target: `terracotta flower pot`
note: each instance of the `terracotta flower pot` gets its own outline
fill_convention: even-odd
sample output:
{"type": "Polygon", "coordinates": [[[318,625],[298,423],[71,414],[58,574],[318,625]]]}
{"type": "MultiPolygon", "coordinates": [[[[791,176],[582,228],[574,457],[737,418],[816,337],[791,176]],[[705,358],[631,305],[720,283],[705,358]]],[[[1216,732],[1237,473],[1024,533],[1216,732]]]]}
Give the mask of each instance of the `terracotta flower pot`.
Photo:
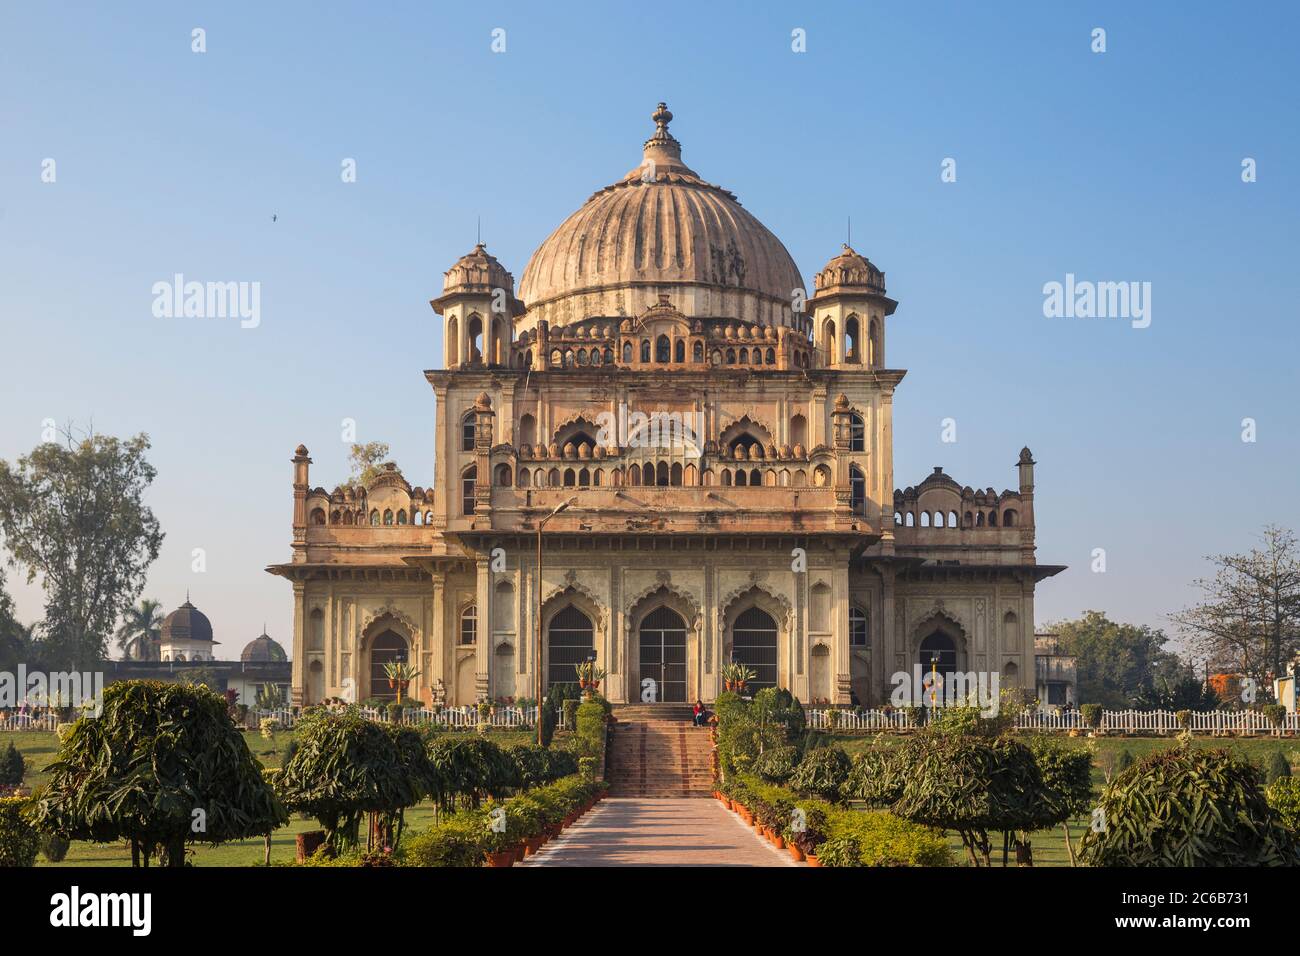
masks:
{"type": "Polygon", "coordinates": [[[515,862],[523,862],[526,855],[526,848],[525,843],[521,841],[513,847],[514,859],[515,862]]]}
{"type": "Polygon", "coordinates": [[[806,859],[807,865],[811,867],[821,867],[822,864],[814,854],[807,854],[806,859]]]}
{"type": "Polygon", "coordinates": [[[786,848],[784,837],[778,834],[773,834],[773,843],[777,850],[782,850],[786,848]]]}
{"type": "Polygon", "coordinates": [[[526,856],[537,853],[543,842],[543,837],[539,836],[527,837],[524,841],[524,851],[526,856]]]}
{"type": "Polygon", "coordinates": [[[803,862],[805,858],[804,854],[796,844],[790,843],[787,848],[789,851],[793,859],[797,862],[803,862]]]}
{"type": "Polygon", "coordinates": [[[515,858],[513,848],[498,852],[490,852],[486,853],[487,866],[491,868],[496,868],[509,867],[513,865],[515,858]]]}

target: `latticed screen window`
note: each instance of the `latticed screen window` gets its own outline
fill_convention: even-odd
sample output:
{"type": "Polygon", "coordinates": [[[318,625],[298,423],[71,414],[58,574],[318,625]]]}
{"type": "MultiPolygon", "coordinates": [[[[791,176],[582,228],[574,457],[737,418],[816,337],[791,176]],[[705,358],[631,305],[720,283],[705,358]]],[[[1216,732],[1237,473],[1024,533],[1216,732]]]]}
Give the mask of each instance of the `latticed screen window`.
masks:
{"type": "Polygon", "coordinates": [[[757,678],[748,685],[755,690],[777,686],[778,672],[777,627],[772,617],[758,607],[750,607],[739,616],[733,628],[733,643],[732,660],[737,663],[745,664],[755,672],[757,678]]]}
{"type": "Polygon", "coordinates": [[[475,605],[471,605],[462,612],[460,630],[460,645],[472,645],[476,643],[477,633],[477,609],[475,605]]]}
{"type": "Polygon", "coordinates": [[[557,684],[570,684],[578,682],[575,665],[588,659],[594,652],[593,627],[589,618],[574,606],[570,605],[559,611],[551,621],[548,630],[547,687],[557,684]]]}
{"type": "Polygon", "coordinates": [[[476,428],[473,415],[464,420],[462,427],[462,451],[473,451],[475,447],[475,432],[476,428]]]}
{"type": "Polygon", "coordinates": [[[868,645],[868,621],[865,613],[861,608],[854,606],[850,608],[849,621],[850,645],[864,647],[868,645]]]}

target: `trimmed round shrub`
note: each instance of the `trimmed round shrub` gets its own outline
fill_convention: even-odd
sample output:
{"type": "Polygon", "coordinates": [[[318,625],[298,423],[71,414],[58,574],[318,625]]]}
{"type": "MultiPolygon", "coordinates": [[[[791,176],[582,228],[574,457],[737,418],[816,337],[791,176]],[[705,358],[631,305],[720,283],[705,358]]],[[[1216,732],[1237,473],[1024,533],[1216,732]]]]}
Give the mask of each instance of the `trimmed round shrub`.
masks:
{"type": "Polygon", "coordinates": [[[1084,834],[1081,859],[1093,866],[1193,867],[1204,866],[1300,866],[1300,844],[1267,803],[1259,770],[1225,750],[1208,750],[1182,746],[1150,755],[1106,786],[1100,799],[1101,827],[1084,834]]]}
{"type": "Polygon", "coordinates": [[[788,781],[791,788],[801,793],[811,794],[833,802],[841,800],[841,789],[851,769],[849,759],[843,750],[837,747],[824,747],[807,752],[788,781]]]}
{"type": "Polygon", "coordinates": [[[474,811],[464,811],[445,816],[438,824],[412,835],[404,842],[404,857],[408,865],[428,867],[475,867],[481,864],[487,843],[489,829],[485,814],[474,811]]]}
{"type": "Polygon", "coordinates": [[[753,769],[764,781],[775,783],[785,783],[794,772],[799,762],[799,754],[797,748],[793,746],[783,746],[767,750],[756,759],[753,769]]]}
{"type": "Polygon", "coordinates": [[[59,863],[65,859],[71,845],[71,841],[56,834],[40,833],[39,838],[41,855],[50,863],[59,863]]]}
{"type": "Polygon", "coordinates": [[[1292,777],[1289,760],[1279,751],[1273,750],[1266,768],[1266,781],[1270,784],[1280,779],[1292,777]]]}
{"type": "Polygon", "coordinates": [[[1104,710],[1100,704],[1084,704],[1079,707],[1081,717],[1085,726],[1095,729],[1100,727],[1104,710]]]}
{"type": "Polygon", "coordinates": [[[18,786],[22,784],[26,768],[26,762],[20,751],[15,746],[11,740],[0,757],[0,785],[18,786]]]}

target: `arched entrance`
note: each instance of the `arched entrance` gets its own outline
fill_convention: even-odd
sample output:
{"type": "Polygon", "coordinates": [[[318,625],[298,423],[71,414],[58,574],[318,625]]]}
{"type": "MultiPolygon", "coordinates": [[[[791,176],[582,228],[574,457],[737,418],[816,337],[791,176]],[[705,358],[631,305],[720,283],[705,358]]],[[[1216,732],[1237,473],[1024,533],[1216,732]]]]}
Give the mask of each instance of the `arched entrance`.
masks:
{"type": "Polygon", "coordinates": [[[370,647],[370,672],[369,691],[370,697],[395,701],[397,693],[396,687],[390,687],[385,665],[389,663],[408,662],[408,647],[404,638],[393,630],[387,630],[374,637],[370,647]]]}
{"type": "Polygon", "coordinates": [[[934,701],[941,705],[946,702],[945,689],[948,685],[947,675],[957,672],[957,647],[952,637],[937,629],[921,641],[918,653],[918,660],[922,670],[923,679],[928,679],[932,672],[937,675],[933,696],[930,692],[924,693],[923,706],[928,706],[934,701]]]}
{"type": "Polygon", "coordinates": [[[756,606],[747,609],[738,616],[733,628],[732,661],[746,665],[755,672],[756,678],[749,686],[754,690],[778,686],[778,639],[776,623],[768,613],[756,606]]]}
{"type": "Polygon", "coordinates": [[[593,627],[590,618],[571,603],[555,614],[548,626],[546,684],[548,689],[555,684],[577,684],[575,665],[590,658],[594,654],[593,627]]]}
{"type": "Polygon", "coordinates": [[[654,678],[657,686],[656,700],[660,702],[685,702],[687,698],[687,635],[685,622],[679,614],[664,605],[652,610],[642,621],[639,630],[639,644],[640,648],[639,673],[641,679],[654,678]]]}

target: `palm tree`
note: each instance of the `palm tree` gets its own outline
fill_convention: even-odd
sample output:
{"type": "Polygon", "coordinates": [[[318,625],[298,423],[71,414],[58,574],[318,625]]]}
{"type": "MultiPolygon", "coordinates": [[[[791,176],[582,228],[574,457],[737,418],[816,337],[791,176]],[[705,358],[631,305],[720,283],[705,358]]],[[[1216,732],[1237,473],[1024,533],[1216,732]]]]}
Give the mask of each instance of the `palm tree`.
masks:
{"type": "Polygon", "coordinates": [[[142,599],[138,606],[128,609],[116,634],[118,648],[129,658],[134,647],[139,647],[140,659],[147,659],[148,649],[160,638],[163,615],[161,611],[161,602],[151,599],[142,599]]]}

